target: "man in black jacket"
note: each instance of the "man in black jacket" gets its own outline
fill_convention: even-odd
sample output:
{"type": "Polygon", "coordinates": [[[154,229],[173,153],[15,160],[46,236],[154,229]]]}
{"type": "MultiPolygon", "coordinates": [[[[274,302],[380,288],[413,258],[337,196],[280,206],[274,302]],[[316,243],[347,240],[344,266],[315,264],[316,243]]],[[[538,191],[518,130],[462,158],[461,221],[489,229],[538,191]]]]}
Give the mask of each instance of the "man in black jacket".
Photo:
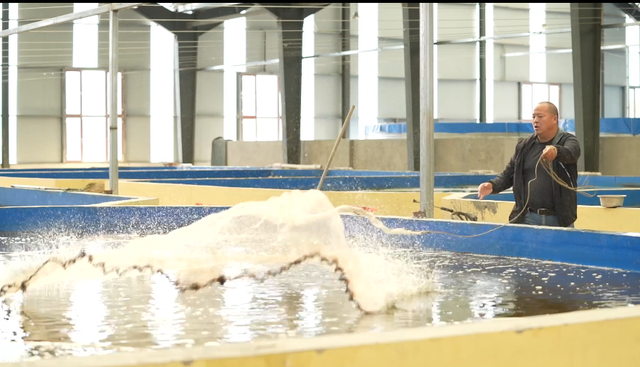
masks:
{"type": "Polygon", "coordinates": [[[511,223],[568,227],[573,227],[577,216],[577,193],[558,184],[537,162],[541,155],[543,160],[552,162],[553,171],[570,187],[577,188],[577,162],[580,155],[580,148],[578,140],[572,134],[564,132],[558,125],[558,109],[552,102],[542,102],[536,106],[533,115],[533,122],[534,134],[516,145],[515,152],[505,169],[499,176],[482,184],[478,188],[478,195],[481,200],[489,194],[497,194],[513,186],[515,205],[509,219],[511,223]]]}

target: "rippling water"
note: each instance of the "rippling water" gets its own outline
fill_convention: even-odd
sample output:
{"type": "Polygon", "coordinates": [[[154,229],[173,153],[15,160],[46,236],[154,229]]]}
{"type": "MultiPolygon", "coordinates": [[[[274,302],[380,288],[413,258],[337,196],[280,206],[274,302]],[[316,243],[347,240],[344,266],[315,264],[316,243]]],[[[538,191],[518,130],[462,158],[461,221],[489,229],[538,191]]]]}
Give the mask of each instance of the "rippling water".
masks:
{"type": "MultiPolygon", "coordinates": [[[[586,267],[529,260],[444,252],[416,251],[413,255],[414,262],[428,269],[434,269],[438,291],[413,298],[382,314],[364,316],[350,303],[344,291],[344,285],[329,268],[314,264],[307,264],[264,282],[242,279],[192,292],[180,293],[164,276],[134,275],[112,279],[69,280],[41,285],[6,298],[0,302],[0,361],[5,362],[68,355],[88,355],[130,350],[211,344],[238,343],[261,339],[289,337],[310,337],[326,334],[380,331],[401,328],[475,321],[500,317],[515,317],[557,313],[585,309],[631,305],[640,303],[640,273],[586,267]]],[[[14,256],[0,255],[0,266],[14,260],[14,256]]]]}

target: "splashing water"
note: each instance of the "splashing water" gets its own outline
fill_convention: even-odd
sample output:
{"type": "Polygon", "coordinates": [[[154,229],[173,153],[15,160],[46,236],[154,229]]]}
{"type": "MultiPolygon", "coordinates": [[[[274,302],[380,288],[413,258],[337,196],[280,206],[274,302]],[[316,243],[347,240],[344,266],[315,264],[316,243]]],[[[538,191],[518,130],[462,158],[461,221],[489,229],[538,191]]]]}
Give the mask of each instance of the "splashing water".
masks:
{"type": "Polygon", "coordinates": [[[433,291],[432,272],[410,262],[410,256],[396,248],[356,240],[346,241],[341,213],[366,215],[374,226],[389,234],[421,234],[403,229],[388,229],[371,214],[357,207],[346,206],[334,207],[326,196],[318,190],[289,192],[265,201],[241,203],[225,211],[209,215],[189,225],[165,234],[136,238],[117,248],[102,246],[94,242],[76,247],[61,248],[54,251],[27,254],[14,258],[11,265],[0,271],[0,281],[5,294],[52,282],[70,281],[95,277],[111,277],[120,275],[124,269],[162,273],[184,290],[196,290],[203,286],[224,282],[245,276],[261,279],[268,276],[275,276],[301,262],[315,259],[334,266],[347,286],[347,292],[361,310],[367,312],[378,312],[405,301],[413,295],[433,291]],[[42,265],[50,258],[57,260],[42,265]]]}

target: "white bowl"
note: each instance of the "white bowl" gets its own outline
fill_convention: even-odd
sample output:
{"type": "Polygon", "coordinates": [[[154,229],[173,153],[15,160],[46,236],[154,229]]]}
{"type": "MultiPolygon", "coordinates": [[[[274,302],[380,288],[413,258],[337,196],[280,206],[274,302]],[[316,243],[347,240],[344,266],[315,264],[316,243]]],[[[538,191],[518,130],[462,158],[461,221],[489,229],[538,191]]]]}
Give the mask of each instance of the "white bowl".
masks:
{"type": "Polygon", "coordinates": [[[601,206],[609,208],[621,207],[623,204],[624,199],[627,195],[597,195],[600,199],[601,206]]]}

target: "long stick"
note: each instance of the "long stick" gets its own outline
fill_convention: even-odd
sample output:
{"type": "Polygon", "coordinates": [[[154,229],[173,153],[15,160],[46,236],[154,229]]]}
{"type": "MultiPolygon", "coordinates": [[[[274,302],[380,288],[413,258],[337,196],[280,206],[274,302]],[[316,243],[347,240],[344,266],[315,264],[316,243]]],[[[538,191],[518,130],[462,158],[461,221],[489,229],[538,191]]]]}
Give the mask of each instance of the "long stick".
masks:
{"type": "Polygon", "coordinates": [[[341,130],[335,142],[322,175],[319,183],[316,190],[321,190],[323,184],[330,165],[337,150],[337,148],[348,126],[353,112],[355,108],[353,104],[348,113],[344,122],[341,130]]]}

